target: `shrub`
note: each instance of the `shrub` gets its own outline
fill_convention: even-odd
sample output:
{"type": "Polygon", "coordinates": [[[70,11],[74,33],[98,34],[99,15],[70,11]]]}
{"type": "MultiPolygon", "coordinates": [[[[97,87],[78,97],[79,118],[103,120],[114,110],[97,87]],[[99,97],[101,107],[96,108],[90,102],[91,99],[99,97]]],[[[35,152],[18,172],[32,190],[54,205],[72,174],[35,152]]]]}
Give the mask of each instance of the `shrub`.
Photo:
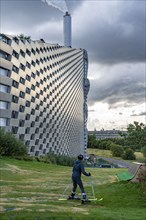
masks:
{"type": "Polygon", "coordinates": [[[75,158],[71,158],[67,156],[63,155],[57,155],[51,152],[47,154],[47,159],[48,163],[56,164],[58,165],[69,166],[73,166],[74,162],[75,162],[75,158]]]}
{"type": "Polygon", "coordinates": [[[142,149],[143,156],[146,157],[146,147],[145,145],[142,149]]]}
{"type": "Polygon", "coordinates": [[[123,159],[128,160],[135,160],[136,158],[135,154],[134,156],[134,152],[131,148],[127,148],[124,153],[122,157],[123,159]]]}
{"type": "Polygon", "coordinates": [[[0,155],[5,156],[23,156],[27,155],[27,148],[22,141],[16,138],[13,134],[9,132],[5,132],[4,129],[0,128],[0,138],[1,142],[0,149],[0,155]]]}
{"type": "Polygon", "coordinates": [[[111,145],[111,151],[113,156],[117,157],[121,157],[122,156],[124,151],[122,146],[114,144],[113,142],[111,145]]]}

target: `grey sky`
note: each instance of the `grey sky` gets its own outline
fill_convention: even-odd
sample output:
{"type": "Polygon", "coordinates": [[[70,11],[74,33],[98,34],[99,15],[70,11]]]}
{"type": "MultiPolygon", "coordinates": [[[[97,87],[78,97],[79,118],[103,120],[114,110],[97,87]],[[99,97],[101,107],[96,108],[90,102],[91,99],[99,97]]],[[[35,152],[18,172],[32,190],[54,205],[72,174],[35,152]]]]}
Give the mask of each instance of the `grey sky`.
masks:
{"type": "MultiPolygon", "coordinates": [[[[88,101],[90,110],[95,103],[106,103],[109,105],[109,109],[121,107],[121,106],[128,109],[132,104],[137,110],[139,105],[145,102],[146,70],[145,62],[146,58],[146,31],[145,27],[146,13],[146,4],[145,0],[112,0],[105,1],[101,0],[75,1],[71,0],[67,0],[67,5],[72,16],[72,29],[73,47],[78,48],[83,48],[87,50],[89,58],[89,77],[91,86],[88,101]]],[[[57,9],[50,6],[40,0],[24,0],[26,1],[20,0],[15,1],[11,0],[1,0],[1,32],[13,34],[18,34],[23,33],[26,35],[30,35],[33,40],[43,38],[46,42],[53,43],[58,43],[63,45],[63,13],[57,9]]],[[[143,118],[146,113],[146,109],[139,109],[139,112],[129,114],[129,118],[135,115],[141,115],[143,118]]],[[[122,114],[126,114],[120,110],[118,111],[122,114]]],[[[96,121],[99,121],[99,115],[96,121]]]]}

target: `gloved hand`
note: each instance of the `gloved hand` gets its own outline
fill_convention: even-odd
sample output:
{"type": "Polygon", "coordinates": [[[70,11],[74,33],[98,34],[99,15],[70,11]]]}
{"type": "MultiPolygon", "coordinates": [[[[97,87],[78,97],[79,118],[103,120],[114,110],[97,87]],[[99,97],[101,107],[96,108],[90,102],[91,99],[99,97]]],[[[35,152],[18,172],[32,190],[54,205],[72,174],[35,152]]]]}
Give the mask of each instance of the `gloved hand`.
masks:
{"type": "Polygon", "coordinates": [[[91,173],[89,171],[88,176],[91,176],[91,173]]]}

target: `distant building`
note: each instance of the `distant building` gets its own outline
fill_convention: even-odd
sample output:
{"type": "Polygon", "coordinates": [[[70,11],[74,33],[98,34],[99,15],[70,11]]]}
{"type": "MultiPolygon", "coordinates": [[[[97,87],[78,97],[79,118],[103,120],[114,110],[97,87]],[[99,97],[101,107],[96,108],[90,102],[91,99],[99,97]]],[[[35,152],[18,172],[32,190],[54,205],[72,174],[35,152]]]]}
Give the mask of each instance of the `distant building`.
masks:
{"type": "Polygon", "coordinates": [[[86,154],[87,140],[87,96],[89,89],[89,80],[87,79],[88,63],[88,59],[87,52],[82,49],[77,49],[61,46],[57,44],[52,44],[46,43],[43,39],[35,41],[28,39],[1,34],[0,39],[1,50],[0,51],[0,126],[6,130],[14,133],[16,137],[23,140],[28,147],[29,155],[44,155],[51,151],[58,154],[73,156],[77,156],[79,153],[86,154]]]}
{"type": "Polygon", "coordinates": [[[128,132],[124,131],[116,130],[112,129],[114,130],[105,130],[95,131],[97,130],[92,131],[88,131],[88,135],[95,135],[97,140],[102,140],[110,138],[121,138],[120,132],[121,133],[127,134],[126,133],[128,132]]]}

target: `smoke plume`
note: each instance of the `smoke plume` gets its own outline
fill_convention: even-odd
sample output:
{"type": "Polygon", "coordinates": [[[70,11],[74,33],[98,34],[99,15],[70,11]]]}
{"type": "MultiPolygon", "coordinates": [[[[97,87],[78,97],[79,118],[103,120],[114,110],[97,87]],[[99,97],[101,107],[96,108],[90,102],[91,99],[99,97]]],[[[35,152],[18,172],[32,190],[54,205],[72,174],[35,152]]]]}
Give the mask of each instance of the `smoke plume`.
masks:
{"type": "Polygon", "coordinates": [[[66,1],[64,0],[42,0],[42,1],[47,3],[47,4],[52,6],[56,8],[65,13],[67,10],[68,12],[67,4],[66,6],[66,1]]]}

